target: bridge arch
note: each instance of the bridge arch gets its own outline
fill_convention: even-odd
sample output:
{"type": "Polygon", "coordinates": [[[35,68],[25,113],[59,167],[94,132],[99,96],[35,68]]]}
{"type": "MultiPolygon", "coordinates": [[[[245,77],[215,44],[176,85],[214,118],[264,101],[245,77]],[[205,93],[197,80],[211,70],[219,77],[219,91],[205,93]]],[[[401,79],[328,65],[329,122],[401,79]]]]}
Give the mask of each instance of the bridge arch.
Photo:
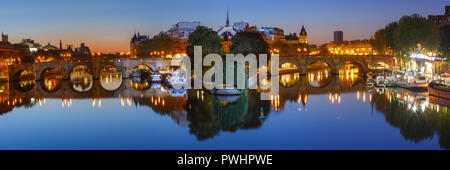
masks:
{"type": "Polygon", "coordinates": [[[100,84],[104,90],[110,91],[114,91],[120,88],[122,84],[123,79],[122,78],[122,74],[121,70],[118,66],[112,65],[105,65],[100,71],[100,84]]]}
{"type": "Polygon", "coordinates": [[[8,75],[6,74],[1,70],[0,71],[0,84],[1,82],[5,82],[10,81],[8,79],[8,75]]]}
{"type": "Polygon", "coordinates": [[[88,66],[81,64],[74,66],[69,72],[69,76],[72,86],[73,89],[78,92],[86,92],[91,90],[93,85],[93,75],[91,71],[88,66]]]}
{"type": "Polygon", "coordinates": [[[300,72],[300,65],[297,63],[289,61],[284,61],[286,62],[280,63],[279,68],[279,73],[283,74],[286,73],[293,73],[300,72]]]}
{"type": "Polygon", "coordinates": [[[392,66],[382,61],[379,61],[375,63],[372,67],[375,69],[388,69],[392,68],[392,66]]]}
{"type": "Polygon", "coordinates": [[[335,72],[335,68],[336,68],[334,64],[332,64],[332,62],[326,60],[316,59],[311,61],[306,64],[306,72],[318,69],[322,69],[324,70],[324,74],[334,74],[335,72]]]}
{"type": "Polygon", "coordinates": [[[14,81],[13,85],[15,89],[21,92],[27,92],[33,89],[35,85],[35,77],[34,73],[30,70],[26,69],[22,69],[13,74],[13,81],[14,81]]]}
{"type": "Polygon", "coordinates": [[[338,71],[339,75],[357,74],[363,74],[366,72],[367,68],[365,65],[360,62],[356,61],[349,60],[342,63],[343,64],[338,65],[338,71]]]}
{"type": "Polygon", "coordinates": [[[40,72],[40,77],[42,81],[40,82],[42,89],[43,89],[48,92],[54,92],[60,89],[61,88],[63,83],[62,82],[63,76],[62,72],[58,69],[53,67],[49,67],[40,72]]]}
{"type": "Polygon", "coordinates": [[[287,74],[283,74],[279,75],[280,77],[280,78],[279,82],[281,87],[288,88],[297,86],[300,82],[301,81],[301,77],[300,73],[289,73],[287,74]]]}

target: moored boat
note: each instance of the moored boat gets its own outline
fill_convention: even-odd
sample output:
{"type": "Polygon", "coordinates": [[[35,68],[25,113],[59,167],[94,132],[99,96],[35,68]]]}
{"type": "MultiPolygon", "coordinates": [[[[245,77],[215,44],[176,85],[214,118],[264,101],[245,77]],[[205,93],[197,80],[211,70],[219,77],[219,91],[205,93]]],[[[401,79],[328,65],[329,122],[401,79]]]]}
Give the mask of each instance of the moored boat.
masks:
{"type": "Polygon", "coordinates": [[[429,95],[432,96],[438,97],[450,100],[450,86],[446,85],[439,81],[435,81],[431,83],[428,86],[429,95]]]}

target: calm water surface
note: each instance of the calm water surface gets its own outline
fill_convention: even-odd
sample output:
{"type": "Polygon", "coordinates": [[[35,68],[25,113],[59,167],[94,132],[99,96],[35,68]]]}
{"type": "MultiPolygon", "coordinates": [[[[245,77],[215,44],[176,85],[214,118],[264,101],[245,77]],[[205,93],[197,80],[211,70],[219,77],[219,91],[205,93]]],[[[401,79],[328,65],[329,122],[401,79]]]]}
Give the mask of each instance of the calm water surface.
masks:
{"type": "Polygon", "coordinates": [[[121,79],[119,75],[110,75],[97,80],[81,74],[83,78],[78,78],[71,81],[63,81],[57,78],[50,78],[40,82],[26,81],[14,83],[1,83],[0,88],[0,149],[271,149],[450,149],[450,116],[445,105],[446,101],[437,101],[424,92],[412,92],[400,89],[384,89],[366,88],[363,80],[357,76],[328,76],[317,74],[310,74],[303,76],[296,74],[285,74],[280,77],[280,95],[272,97],[271,101],[261,101],[258,91],[248,91],[246,95],[235,97],[216,97],[202,91],[191,90],[185,91],[174,91],[158,84],[152,84],[142,80],[121,79]]]}

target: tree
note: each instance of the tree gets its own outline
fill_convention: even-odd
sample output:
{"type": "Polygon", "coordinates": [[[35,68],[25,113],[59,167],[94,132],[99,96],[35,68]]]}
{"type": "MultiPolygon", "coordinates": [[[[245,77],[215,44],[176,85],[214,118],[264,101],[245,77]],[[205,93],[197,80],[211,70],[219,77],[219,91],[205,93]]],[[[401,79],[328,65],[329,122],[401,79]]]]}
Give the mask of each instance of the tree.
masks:
{"type": "Polygon", "coordinates": [[[248,55],[248,54],[252,53],[258,56],[260,54],[268,54],[268,52],[269,46],[260,33],[256,32],[238,32],[234,38],[233,38],[231,47],[230,48],[230,52],[235,53],[235,54],[240,53],[244,55],[248,55]]]}
{"type": "Polygon", "coordinates": [[[396,22],[392,22],[386,26],[384,30],[385,30],[385,35],[386,47],[391,50],[396,51],[398,50],[398,47],[395,45],[394,40],[394,33],[398,26],[398,23],[396,22]]]}
{"type": "Polygon", "coordinates": [[[425,18],[417,14],[413,14],[412,16],[405,16],[400,19],[398,26],[395,30],[393,35],[394,39],[394,43],[399,49],[399,51],[402,57],[405,55],[407,56],[415,51],[415,50],[419,43],[421,47],[430,51],[436,51],[439,46],[439,32],[437,26],[436,26],[425,18]]]}
{"type": "Polygon", "coordinates": [[[440,26],[440,40],[439,51],[442,55],[442,57],[446,58],[448,62],[450,58],[450,25],[440,26]]]}
{"type": "Polygon", "coordinates": [[[178,45],[179,43],[168,35],[164,34],[160,34],[162,35],[157,35],[155,36],[151,39],[137,46],[137,56],[143,58],[157,58],[162,56],[171,55],[178,53],[180,53],[183,48],[178,45]]]}
{"type": "Polygon", "coordinates": [[[386,34],[385,36],[386,32],[385,29],[381,29],[376,32],[375,32],[374,36],[375,40],[375,45],[374,43],[375,48],[379,55],[380,54],[385,54],[386,48],[386,34]]]}
{"type": "Polygon", "coordinates": [[[202,26],[198,26],[195,31],[190,34],[188,40],[189,45],[188,46],[186,50],[187,54],[193,59],[194,55],[194,46],[202,46],[202,57],[204,57],[209,54],[214,53],[223,56],[225,55],[225,52],[222,46],[221,41],[219,36],[216,32],[209,28],[202,26]]]}

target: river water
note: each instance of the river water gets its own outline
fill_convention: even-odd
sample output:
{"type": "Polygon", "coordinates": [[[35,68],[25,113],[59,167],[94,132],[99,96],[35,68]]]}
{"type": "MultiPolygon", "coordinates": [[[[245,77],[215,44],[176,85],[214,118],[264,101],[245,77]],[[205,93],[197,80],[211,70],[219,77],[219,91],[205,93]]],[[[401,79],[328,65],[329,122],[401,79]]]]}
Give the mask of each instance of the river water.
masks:
{"type": "Polygon", "coordinates": [[[197,90],[174,91],[159,84],[154,84],[139,80],[123,79],[119,76],[106,76],[99,80],[94,80],[90,77],[68,81],[57,79],[47,79],[41,82],[28,81],[0,84],[0,149],[165,149],[333,149],[450,149],[450,115],[444,101],[437,102],[428,96],[428,92],[414,92],[401,89],[379,89],[366,87],[364,80],[356,75],[329,76],[318,74],[310,74],[304,76],[294,73],[280,76],[280,95],[274,96],[268,101],[261,101],[258,91],[248,91],[245,95],[234,97],[224,97],[212,96],[203,91],[197,90]]]}

